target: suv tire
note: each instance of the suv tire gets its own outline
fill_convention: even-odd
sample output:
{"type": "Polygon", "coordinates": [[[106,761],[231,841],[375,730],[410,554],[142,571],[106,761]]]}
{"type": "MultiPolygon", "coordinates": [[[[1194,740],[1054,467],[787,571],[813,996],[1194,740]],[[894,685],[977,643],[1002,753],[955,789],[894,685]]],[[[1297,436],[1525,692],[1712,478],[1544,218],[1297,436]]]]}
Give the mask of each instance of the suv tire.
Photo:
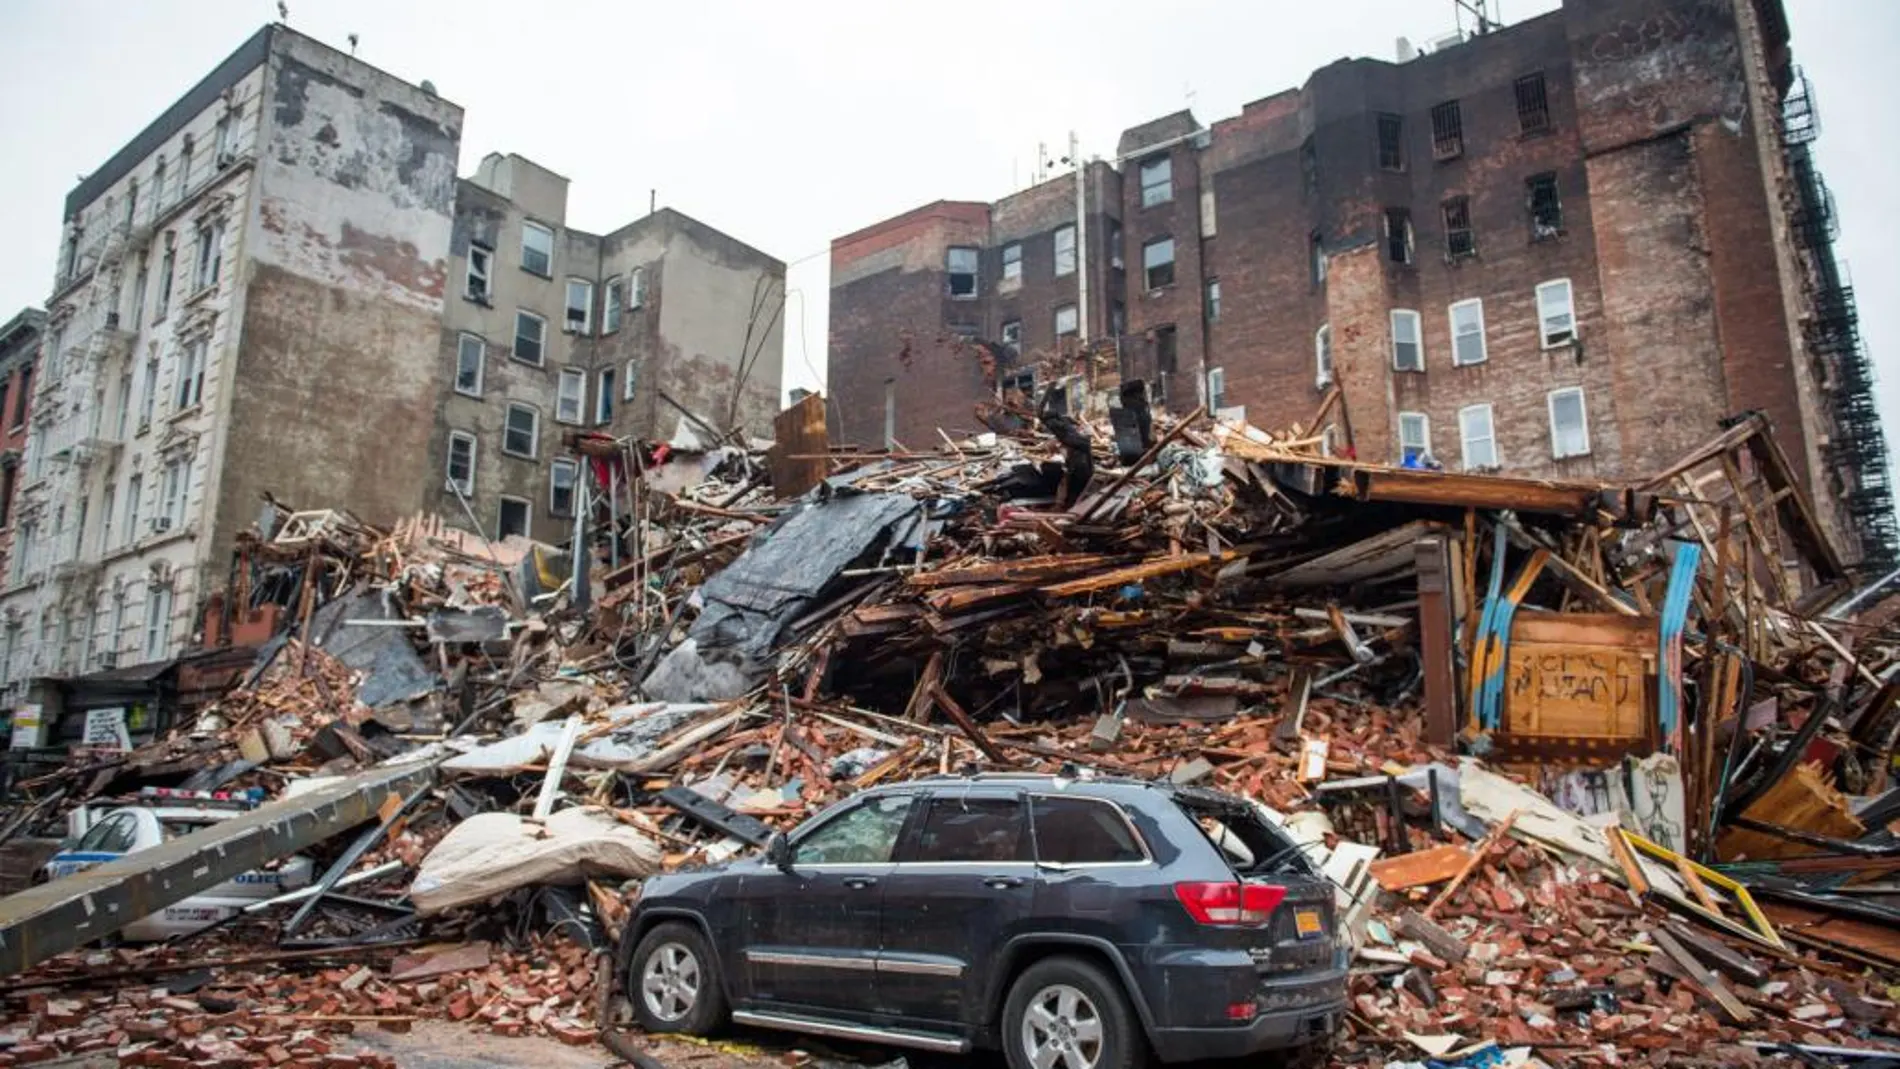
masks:
{"type": "Polygon", "coordinates": [[[727,1006],[715,958],[701,932],[689,923],[665,922],[648,931],[636,947],[627,972],[627,994],[641,1028],[650,1033],[682,1033],[701,1036],[711,1033],[725,1020],[727,1006]]]}
{"type": "Polygon", "coordinates": [[[1138,1069],[1146,1059],[1146,1043],[1132,1009],[1117,980],[1092,963],[1075,957],[1061,956],[1041,960],[1023,972],[1012,985],[1004,1009],[1001,1038],[1009,1069],[1138,1069]]]}

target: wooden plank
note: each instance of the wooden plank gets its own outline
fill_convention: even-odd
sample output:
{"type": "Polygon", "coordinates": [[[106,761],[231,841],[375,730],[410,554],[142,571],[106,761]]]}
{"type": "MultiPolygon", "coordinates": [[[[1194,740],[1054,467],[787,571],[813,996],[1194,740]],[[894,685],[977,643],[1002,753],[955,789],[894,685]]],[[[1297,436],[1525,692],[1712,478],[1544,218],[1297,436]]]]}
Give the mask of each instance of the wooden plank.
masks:
{"type": "Polygon", "coordinates": [[[1673,918],[1665,921],[1665,929],[1689,951],[1706,964],[1741,982],[1755,987],[1770,979],[1770,972],[1766,967],[1719,941],[1702,935],[1673,918]]]}
{"type": "Polygon", "coordinates": [[[913,587],[931,589],[939,587],[1004,582],[1039,582],[1097,569],[1120,563],[1126,559],[1102,554],[1060,554],[1019,560],[916,572],[906,577],[906,583],[913,587]]]}
{"type": "Polygon", "coordinates": [[[1689,860],[1679,855],[1674,858],[1676,871],[1684,883],[1702,906],[1711,913],[1720,916],[1723,912],[1720,906],[1698,874],[1690,866],[1689,860]]]}
{"type": "Polygon", "coordinates": [[[1370,537],[1273,574],[1265,579],[1266,585],[1287,588],[1341,585],[1396,572],[1413,564],[1415,560],[1414,542],[1436,531],[1438,526],[1425,521],[1413,521],[1402,526],[1370,537]]]}
{"type": "Polygon", "coordinates": [[[1423,915],[1428,919],[1452,896],[1482,861],[1486,854],[1509,834],[1521,811],[1513,810],[1506,818],[1493,828],[1473,850],[1465,866],[1453,877],[1452,881],[1424,911],[1423,915]]]}
{"type": "Polygon", "coordinates": [[[1649,933],[1658,946],[1700,986],[1704,989],[1729,1017],[1733,1023],[1746,1024],[1754,1022],[1754,1014],[1726,985],[1722,980],[1708,969],[1667,932],[1659,929],[1652,929],[1649,933]]]}
{"type": "Polygon", "coordinates": [[[1067,597],[1085,594],[1191,570],[1213,564],[1225,563],[1244,555],[1240,550],[1217,553],[1185,554],[1178,557],[1165,557],[1069,581],[1042,587],[1042,592],[1051,597],[1067,597]]]}
{"type": "Polygon", "coordinates": [[[1380,859],[1371,863],[1369,869],[1373,879],[1386,891],[1399,891],[1414,887],[1429,885],[1453,878],[1465,869],[1471,860],[1471,851],[1466,847],[1455,845],[1445,845],[1408,854],[1380,859]]]}
{"type": "Polygon", "coordinates": [[[936,703],[967,738],[991,761],[1005,765],[1010,763],[1005,755],[983,732],[973,719],[939,686],[934,686],[930,691],[936,703]]]}
{"type": "Polygon", "coordinates": [[[1414,547],[1419,605],[1420,651],[1424,681],[1427,743],[1449,747],[1454,739],[1457,722],[1456,660],[1452,630],[1451,585],[1452,568],[1447,540],[1442,534],[1416,540],[1414,547]]]}
{"type": "Polygon", "coordinates": [[[1513,642],[1528,642],[1619,647],[1654,651],[1659,640],[1658,623],[1654,618],[1636,617],[1611,613],[1533,613],[1514,617],[1511,637],[1513,642]]]}
{"type": "Polygon", "coordinates": [[[1355,473],[1360,500],[1547,513],[1577,517],[1593,512],[1602,487],[1490,475],[1466,475],[1458,473],[1390,468],[1359,468],[1355,473]]]}
{"type": "Polygon", "coordinates": [[[781,500],[802,495],[818,485],[825,477],[829,461],[818,455],[828,447],[828,434],[825,400],[820,394],[809,394],[774,417],[774,444],[768,453],[767,464],[774,496],[781,500]]]}
{"type": "Polygon", "coordinates": [[[1612,855],[1624,874],[1626,885],[1634,897],[1639,899],[1648,894],[1651,888],[1650,884],[1641,866],[1637,861],[1620,828],[1614,828],[1605,836],[1612,855]]]}

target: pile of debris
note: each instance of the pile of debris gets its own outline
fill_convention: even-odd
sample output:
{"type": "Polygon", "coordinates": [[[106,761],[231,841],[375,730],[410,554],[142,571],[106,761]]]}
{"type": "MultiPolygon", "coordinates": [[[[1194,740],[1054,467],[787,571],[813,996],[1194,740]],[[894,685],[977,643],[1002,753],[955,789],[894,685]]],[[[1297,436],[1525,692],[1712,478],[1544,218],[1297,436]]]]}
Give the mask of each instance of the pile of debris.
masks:
{"type": "MultiPolygon", "coordinates": [[[[254,817],[294,827],[320,794],[367,798],[357,823],[284,843],[323,861],[315,888],[283,895],[161,949],[69,953],[0,991],[0,1059],[39,1044],[65,1053],[171,1042],[154,1056],[204,1061],[208,1050],[142,1033],[155,1007],[188,997],[129,969],[180,971],[241,1009],[194,1039],[321,1065],[324,1030],[434,1016],[583,1043],[614,1016],[604,964],[645,875],[754,848],[850,792],[910,777],[985,768],[1138,776],[1214,786],[1259,801],[1339,887],[1335,923],[1355,951],[1352,1010],[1339,1057],[1362,1063],[1485,1064],[1499,1055],[1569,1063],[1731,1064],[1794,1045],[1806,1061],[1888,1049],[1900,1030],[1885,984],[1900,967],[1893,749],[1900,734],[1900,598],[1843,567],[1759,416],[1748,416],[1650,481],[1614,487],[1371,466],[1322,455],[1318,438],[1190,417],[1157,425],[1134,392],[1103,429],[1049,407],[931,453],[833,451],[813,399],[788,411],[770,452],[736,439],[692,449],[575,435],[584,470],[576,555],[516,539],[496,544],[424,519],[379,532],[338,513],[301,514],[241,545],[223,635],[266,630],[255,667],[235,691],[167,739],[25,782],[0,839],[131,787],[259,791],[276,799],[254,817]],[[147,993],[113,1003],[74,994],[130,984],[147,993]]],[[[81,877],[134,879],[138,853],[81,877]]],[[[238,857],[180,897],[254,864],[238,857]]]]}

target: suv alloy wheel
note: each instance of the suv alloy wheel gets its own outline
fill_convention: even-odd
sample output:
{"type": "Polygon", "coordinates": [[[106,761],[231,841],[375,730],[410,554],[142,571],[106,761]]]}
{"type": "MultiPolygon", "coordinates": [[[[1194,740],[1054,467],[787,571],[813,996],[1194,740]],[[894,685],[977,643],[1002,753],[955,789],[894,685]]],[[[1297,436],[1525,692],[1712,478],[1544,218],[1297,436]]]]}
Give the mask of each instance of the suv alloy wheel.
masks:
{"type": "Polygon", "coordinates": [[[716,961],[699,930],[687,924],[672,921],[658,925],[641,939],[629,966],[629,987],[635,1014],[643,1030],[654,1033],[682,1033],[704,1036],[718,1026],[725,1016],[725,998],[717,972],[716,961]]]}
{"type": "Polygon", "coordinates": [[[1092,963],[1064,955],[1043,960],[1026,970],[1012,986],[1005,1008],[1002,1038],[1009,1069],[1137,1069],[1145,1059],[1145,1045],[1119,983],[1092,963]]]}

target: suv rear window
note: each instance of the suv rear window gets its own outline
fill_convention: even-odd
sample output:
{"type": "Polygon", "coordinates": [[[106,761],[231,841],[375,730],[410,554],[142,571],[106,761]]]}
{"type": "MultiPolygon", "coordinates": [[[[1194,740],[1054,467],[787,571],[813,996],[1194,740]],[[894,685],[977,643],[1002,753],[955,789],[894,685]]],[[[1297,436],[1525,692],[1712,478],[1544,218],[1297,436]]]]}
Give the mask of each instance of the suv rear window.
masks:
{"type": "Polygon", "coordinates": [[[1146,860],[1147,855],[1122,811],[1110,802],[1092,799],[1036,796],[1032,800],[1032,814],[1038,860],[1045,863],[1066,865],[1140,862],[1146,860]]]}
{"type": "Polygon", "coordinates": [[[964,798],[940,796],[930,802],[921,833],[911,856],[900,859],[918,862],[1005,862],[1033,860],[1028,839],[1024,832],[1021,802],[1014,798],[964,798]]]}
{"type": "Polygon", "coordinates": [[[1175,802],[1206,836],[1239,875],[1291,871],[1312,871],[1305,852],[1297,847],[1290,838],[1246,804],[1211,796],[1204,800],[1185,794],[1176,795],[1175,802]]]}

